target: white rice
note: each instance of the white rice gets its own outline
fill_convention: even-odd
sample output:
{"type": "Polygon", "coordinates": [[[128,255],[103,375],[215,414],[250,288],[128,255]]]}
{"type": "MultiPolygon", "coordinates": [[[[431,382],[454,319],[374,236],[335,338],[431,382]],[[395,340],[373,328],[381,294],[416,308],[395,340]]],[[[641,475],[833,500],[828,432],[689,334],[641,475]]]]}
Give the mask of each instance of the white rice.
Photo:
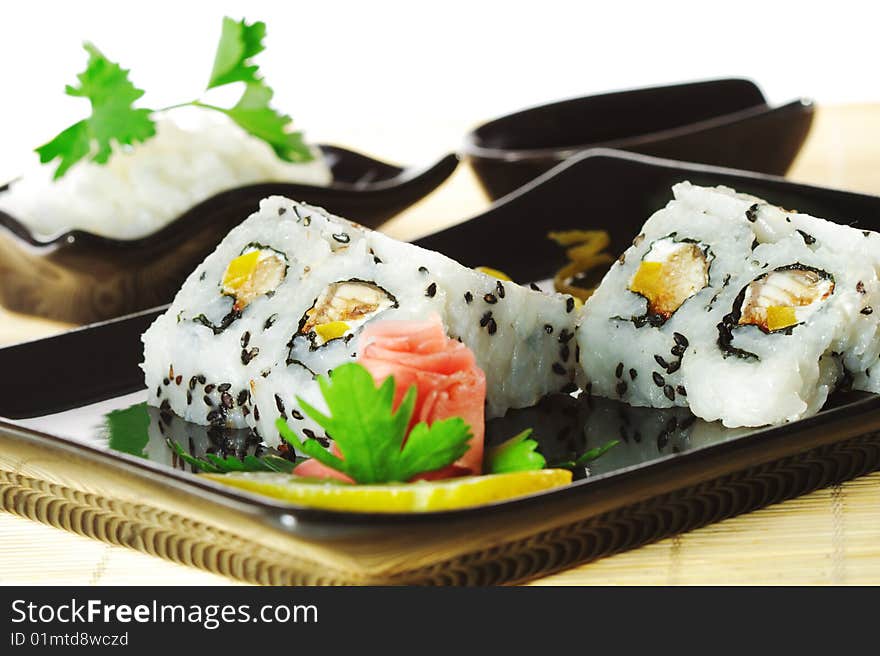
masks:
{"type": "Polygon", "coordinates": [[[170,111],[158,117],[156,136],[135,146],[116,147],[109,161],[103,165],[85,161],[78,162],[58,181],[51,180],[58,162],[40,166],[35,154],[32,166],[4,192],[0,192],[0,208],[26,225],[38,238],[49,239],[72,229],[79,229],[110,238],[136,239],[157,231],[187,210],[219,192],[244,185],[266,182],[292,182],[324,186],[331,182],[331,172],[317,149],[313,149],[315,159],[307,163],[289,163],[279,159],[268,144],[250,135],[224,115],[204,109],[187,108],[170,111]]]}
{"type": "Polygon", "coordinates": [[[579,334],[581,361],[593,393],[635,405],[657,407],[686,406],[698,417],[733,427],[783,423],[817,412],[840,382],[849,379],[855,389],[879,391],[880,323],[874,310],[880,302],[880,235],[771,206],[764,201],[723,188],[703,188],[684,183],[674,186],[675,199],[647,221],[640,236],[606,276],[596,293],[586,302],[579,334]],[[687,299],[661,326],[629,320],[646,313],[646,300],[628,287],[652,245],[672,235],[679,241],[692,239],[707,247],[712,255],[707,285],[687,299]],[[828,276],[834,281],[833,293],[795,326],[766,333],[754,325],[736,325],[745,288],[769,273],[788,270],[803,266],[828,276]],[[722,344],[723,326],[733,326],[731,342],[722,344]]]}
{"type": "Polygon", "coordinates": [[[275,196],[261,201],[260,210],[231,231],[215,251],[189,276],[169,309],[144,333],[144,369],[150,404],[163,407],[194,423],[254,428],[269,445],[279,443],[275,420],[284,415],[296,430],[321,430],[299,411],[297,395],[321,408],[321,398],[314,378],[355,357],[362,324],[354,322],[345,336],[318,346],[304,329],[307,312],[318,304],[325,290],[346,281],[375,285],[396,302],[367,316],[366,321],[441,317],[449,335],[471,347],[487,379],[487,417],[501,416],[508,408],[529,406],[545,395],[572,386],[576,371],[574,335],[576,316],[572,297],[535,291],[469,269],[440,254],[394,240],[331,215],[320,209],[275,196]],[[214,330],[228,314],[234,301],[222,293],[221,283],[230,262],[255,244],[283,255],[287,265],[285,277],[274,290],[253,300],[223,330],[214,330]]]}

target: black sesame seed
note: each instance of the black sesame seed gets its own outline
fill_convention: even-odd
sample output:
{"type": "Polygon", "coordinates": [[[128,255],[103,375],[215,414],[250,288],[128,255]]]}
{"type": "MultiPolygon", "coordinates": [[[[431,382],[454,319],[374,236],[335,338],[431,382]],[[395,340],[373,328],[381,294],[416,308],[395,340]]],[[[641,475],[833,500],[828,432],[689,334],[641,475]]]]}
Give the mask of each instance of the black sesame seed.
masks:
{"type": "Polygon", "coordinates": [[[436,283],[432,282],[426,289],[425,295],[428,297],[434,297],[436,293],[437,288],[436,283]]]}
{"type": "Polygon", "coordinates": [[[206,271],[202,271],[199,277],[200,282],[201,281],[204,281],[206,277],[206,271]]]}
{"type": "Polygon", "coordinates": [[[503,299],[505,296],[505,290],[503,285],[501,281],[496,282],[496,293],[498,297],[503,299]]]}
{"type": "Polygon", "coordinates": [[[209,384],[205,386],[204,390],[206,394],[209,394],[213,392],[216,386],[215,384],[209,384]]]}
{"type": "Polygon", "coordinates": [[[669,367],[667,362],[662,356],[658,355],[654,355],[655,360],[659,366],[665,369],[669,367]]]}
{"type": "Polygon", "coordinates": [[[801,230],[797,230],[798,233],[800,233],[806,245],[810,245],[815,244],[816,240],[813,236],[801,230]]]}
{"type": "Polygon", "coordinates": [[[298,420],[302,420],[305,418],[304,417],[301,412],[294,408],[291,411],[291,415],[294,419],[298,420]]]}
{"type": "Polygon", "coordinates": [[[336,234],[332,234],[333,239],[340,243],[344,244],[349,243],[350,239],[349,235],[345,233],[338,233],[336,234]]]}
{"type": "Polygon", "coordinates": [[[197,379],[200,384],[204,385],[206,382],[206,377],[203,375],[198,375],[197,379]]]}
{"type": "Polygon", "coordinates": [[[679,384],[676,388],[677,393],[682,396],[687,396],[686,390],[684,386],[680,385],[679,384]]]}
{"type": "Polygon", "coordinates": [[[249,351],[242,348],[241,355],[241,361],[243,365],[248,365],[252,359],[256,357],[259,353],[259,347],[252,347],[249,351]]]}
{"type": "Polygon", "coordinates": [[[617,378],[621,378],[624,370],[624,366],[622,362],[619,362],[617,366],[615,372],[615,374],[617,378]]]}
{"type": "Polygon", "coordinates": [[[383,262],[379,257],[374,255],[373,258],[375,264],[382,264],[383,262]]]}
{"type": "Polygon", "coordinates": [[[283,401],[279,395],[275,394],[274,396],[277,408],[281,415],[286,418],[286,412],[285,407],[283,401]]]}
{"type": "Polygon", "coordinates": [[[161,396],[162,391],[162,387],[163,386],[159,385],[156,390],[156,396],[159,397],[161,396]]]}
{"type": "Polygon", "coordinates": [[[497,326],[496,322],[494,318],[490,318],[487,324],[487,330],[490,335],[491,335],[495,334],[497,330],[497,326]]]}
{"type": "Polygon", "coordinates": [[[861,294],[865,294],[866,293],[864,284],[862,281],[858,281],[857,285],[856,286],[856,291],[861,294]]]}
{"type": "Polygon", "coordinates": [[[283,207],[279,207],[277,211],[279,216],[281,216],[285,214],[287,210],[283,207]]]}
{"type": "Polygon", "coordinates": [[[193,397],[191,391],[187,391],[186,397],[187,399],[187,405],[191,405],[193,400],[193,397]]]}
{"type": "Polygon", "coordinates": [[[170,382],[169,378],[165,377],[166,378],[163,378],[162,384],[166,386],[170,384],[170,382]]]}
{"type": "Polygon", "coordinates": [[[216,409],[209,412],[206,417],[208,421],[212,423],[216,422],[222,418],[222,414],[216,409]]]}
{"type": "Polygon", "coordinates": [[[633,368],[631,368],[630,370],[629,368],[629,373],[631,380],[635,380],[637,378],[638,374],[637,370],[633,368]]]}
{"type": "Polygon", "coordinates": [[[759,207],[758,203],[753,205],[747,209],[745,214],[748,221],[753,223],[756,221],[759,207]]]}
{"type": "Polygon", "coordinates": [[[671,385],[665,385],[663,389],[664,395],[671,401],[675,401],[675,391],[671,385]]]}
{"type": "Polygon", "coordinates": [[[538,292],[542,291],[539,286],[532,282],[529,284],[530,289],[534,291],[538,291],[538,292]]]}
{"type": "Polygon", "coordinates": [[[575,304],[574,298],[569,296],[566,300],[566,311],[567,313],[571,313],[573,311],[575,304]]]}
{"type": "Polygon", "coordinates": [[[862,232],[863,236],[867,238],[868,237],[871,235],[870,231],[865,230],[863,231],[862,232]]]}
{"type": "Polygon", "coordinates": [[[489,322],[492,318],[492,311],[483,314],[480,319],[479,322],[480,327],[486,327],[489,322]]]}
{"type": "Polygon", "coordinates": [[[258,406],[255,405],[253,409],[254,418],[257,422],[258,421],[260,420],[260,414],[258,406]]]}
{"type": "Polygon", "coordinates": [[[657,372],[653,372],[652,377],[655,384],[659,387],[663,387],[665,384],[665,380],[662,375],[657,372]]]}
{"type": "Polygon", "coordinates": [[[231,388],[231,384],[229,383],[223,383],[218,386],[218,391],[222,393],[223,392],[227,392],[231,388]]]}
{"type": "Polygon", "coordinates": [[[487,303],[489,304],[493,304],[497,303],[497,297],[490,293],[488,293],[483,296],[483,300],[487,303]]]}
{"type": "Polygon", "coordinates": [[[240,391],[237,397],[237,405],[242,406],[247,402],[249,395],[249,391],[245,389],[240,391]]]}
{"type": "Polygon", "coordinates": [[[558,362],[554,362],[552,366],[553,372],[559,375],[567,375],[567,371],[563,364],[558,362]]]}
{"type": "Polygon", "coordinates": [[[669,364],[666,370],[669,375],[675,372],[680,368],[681,364],[681,360],[676,360],[669,364]]]}
{"type": "Polygon", "coordinates": [[[574,336],[574,332],[569,332],[567,329],[563,328],[560,332],[558,339],[559,343],[566,343],[571,340],[574,336]]]}
{"type": "Polygon", "coordinates": [[[251,332],[247,331],[241,336],[240,343],[242,348],[246,348],[248,345],[250,338],[250,333],[251,332]]]}
{"type": "Polygon", "coordinates": [[[570,356],[570,350],[569,345],[565,344],[560,347],[560,359],[567,362],[570,356]]]}
{"type": "Polygon", "coordinates": [[[619,381],[616,387],[616,390],[619,396],[623,396],[626,392],[628,387],[626,382],[624,381],[619,381]]]}
{"type": "Polygon", "coordinates": [[[234,401],[232,395],[227,392],[221,393],[221,401],[222,405],[228,409],[232,409],[234,406],[234,401]]]}
{"type": "Polygon", "coordinates": [[[673,332],[673,338],[676,344],[685,348],[689,345],[689,342],[685,336],[677,332],[673,332]]]}
{"type": "Polygon", "coordinates": [[[473,300],[473,296],[471,292],[467,291],[464,295],[464,296],[466,303],[470,304],[473,300]]]}
{"type": "Polygon", "coordinates": [[[197,382],[197,378],[198,377],[194,376],[189,380],[189,387],[192,391],[195,387],[197,382]]]}
{"type": "Polygon", "coordinates": [[[680,345],[675,345],[677,346],[672,347],[671,352],[672,355],[677,357],[681,357],[684,353],[686,348],[680,345]]]}
{"type": "Polygon", "coordinates": [[[203,398],[204,403],[209,406],[213,406],[214,404],[210,397],[206,394],[203,398]]]}
{"type": "Polygon", "coordinates": [[[305,428],[301,430],[305,436],[310,439],[316,439],[316,435],[313,430],[306,428],[305,428]]]}
{"type": "Polygon", "coordinates": [[[866,306],[859,312],[864,315],[869,315],[873,313],[873,310],[871,306],[866,306]]]}
{"type": "MultiPolygon", "coordinates": [[[[271,314],[266,320],[262,329],[266,330],[270,328],[274,324],[278,317],[278,314],[271,314]]],[[[247,344],[243,345],[243,349],[247,344]]]]}
{"type": "Polygon", "coordinates": [[[544,324],[544,329],[547,334],[552,334],[554,330],[553,326],[549,324],[544,324]]]}
{"type": "Polygon", "coordinates": [[[428,273],[428,269],[425,267],[424,266],[420,266],[419,268],[418,266],[418,271],[424,274],[427,273],[428,273]]]}

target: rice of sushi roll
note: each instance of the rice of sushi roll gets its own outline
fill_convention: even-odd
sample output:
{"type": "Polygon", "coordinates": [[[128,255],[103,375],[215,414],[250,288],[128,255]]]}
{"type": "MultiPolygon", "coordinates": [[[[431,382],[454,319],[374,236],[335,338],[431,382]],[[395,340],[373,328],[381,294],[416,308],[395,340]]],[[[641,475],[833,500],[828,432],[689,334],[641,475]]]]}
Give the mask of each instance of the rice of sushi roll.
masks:
{"type": "Polygon", "coordinates": [[[170,308],[145,332],[145,375],[151,404],[169,409],[190,422],[252,428],[271,446],[280,441],[274,421],[283,416],[298,433],[323,437],[298,408],[297,395],[320,408],[322,404],[315,378],[356,357],[361,328],[373,319],[423,319],[439,314],[449,336],[460,340],[472,350],[487,379],[487,416],[499,416],[512,407],[527,407],[548,393],[573,389],[577,369],[574,338],[577,315],[572,297],[535,291],[473,271],[440,254],[396,241],[313,207],[272,196],[261,203],[259,211],[233,230],[184,284],[170,308]]]}
{"type": "Polygon", "coordinates": [[[709,421],[720,420],[727,426],[757,426],[790,421],[818,411],[839,383],[850,380],[858,389],[871,389],[870,366],[878,359],[878,324],[872,308],[880,299],[877,269],[880,256],[880,236],[782,209],[725,188],[701,188],[683,182],[673,188],[674,200],[647,220],[642,231],[587,302],[578,335],[582,365],[592,393],[641,406],[663,407],[686,406],[697,416],[709,421]]]}

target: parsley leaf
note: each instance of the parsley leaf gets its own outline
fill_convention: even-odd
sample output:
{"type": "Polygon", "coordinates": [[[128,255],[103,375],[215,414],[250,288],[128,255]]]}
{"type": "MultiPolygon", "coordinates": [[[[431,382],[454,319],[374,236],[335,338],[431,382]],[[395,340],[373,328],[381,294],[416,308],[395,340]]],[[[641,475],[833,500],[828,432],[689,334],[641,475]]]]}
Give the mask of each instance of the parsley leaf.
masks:
{"type": "Polygon", "coordinates": [[[259,471],[290,473],[298,463],[273,455],[259,457],[248,454],[242,460],[230,454],[224,458],[207,452],[203,459],[191,455],[177,442],[168,438],[165,443],[184,461],[194,467],[204,472],[211,473],[226,473],[234,471],[240,471],[244,472],[259,471]]]}
{"type": "Polygon", "coordinates": [[[234,82],[257,83],[260,79],[258,75],[258,66],[251,63],[250,59],[264,50],[263,40],[266,34],[266,26],[264,22],[256,22],[248,25],[244,19],[239,22],[224,16],[220,41],[216,53],[213,68],[207,89],[213,88],[234,82]]]}
{"type": "Polygon", "coordinates": [[[148,139],[155,134],[155,125],[150,116],[152,109],[136,109],[131,105],[145,93],[133,85],[128,78],[129,71],[108,59],[92,44],[87,43],[83,45],[89,56],[86,70],[78,76],[79,86],[67,86],[65,90],[67,95],[89,99],[93,111],[90,117],[67,128],[49,142],[36,149],[42,163],[47,163],[59,157],[60,163],[54,174],[55,179],[60,178],[72,165],[91,154],[92,161],[106,163],[112,152],[112,144],[128,145],[148,139]]]}
{"type": "Polygon", "coordinates": [[[487,466],[486,464],[487,473],[493,474],[544,469],[546,461],[543,455],[537,451],[538,442],[532,439],[528,439],[533,429],[527,429],[488,451],[486,455],[487,466]]]}
{"type": "Polygon", "coordinates": [[[390,376],[377,388],[370,373],[361,364],[349,363],[334,369],[329,379],[320,375],[318,381],[330,414],[326,415],[298,397],[302,410],[332,436],[342,456],[338,457],[327,451],[314,439],[300,440],[281,417],[275,424],[285,440],[325,465],[349,476],[358,483],[406,482],[418,474],[439,469],[453,463],[469,449],[468,441],[472,436],[469,426],[459,417],[436,421],[429,426],[422,422],[413,427],[405,444],[406,432],[415,404],[416,389],[411,387],[397,409],[393,411],[394,381],[390,376]]]}
{"type": "Polygon", "coordinates": [[[280,159],[292,162],[305,162],[312,160],[312,154],[306,145],[301,132],[289,132],[287,129],[292,122],[291,116],[282,114],[268,105],[274,93],[272,89],[261,82],[247,84],[243,95],[231,109],[225,109],[196,102],[195,105],[223,112],[247,132],[269,144],[280,159]]]}

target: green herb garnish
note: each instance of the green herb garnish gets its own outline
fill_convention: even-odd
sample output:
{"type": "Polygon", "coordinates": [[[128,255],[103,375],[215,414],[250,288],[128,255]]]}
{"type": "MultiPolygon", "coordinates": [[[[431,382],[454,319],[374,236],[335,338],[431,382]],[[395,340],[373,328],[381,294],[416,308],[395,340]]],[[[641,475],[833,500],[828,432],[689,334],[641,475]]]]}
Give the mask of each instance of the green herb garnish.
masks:
{"type": "Polygon", "coordinates": [[[150,418],[146,402],[142,402],[123,409],[114,410],[105,415],[104,424],[108,439],[108,446],[113,450],[144,458],[148,457],[145,450],[149,442],[149,432],[150,418]]]}
{"type": "Polygon", "coordinates": [[[487,473],[492,474],[522,471],[539,470],[545,468],[546,461],[543,455],[537,451],[538,441],[529,438],[533,429],[527,429],[486,452],[486,467],[487,473]]]}
{"type": "Polygon", "coordinates": [[[407,438],[407,428],[412,415],[416,397],[416,387],[411,387],[397,409],[393,410],[395,383],[391,376],[377,388],[370,373],[361,364],[349,363],[334,369],[330,377],[321,376],[317,379],[330,414],[326,415],[298,397],[301,409],[332,436],[343,458],[333,455],[312,438],[300,440],[283,419],[278,418],[276,425],[282,437],[291,444],[321,463],[348,476],[358,483],[406,482],[421,473],[438,470],[458,460],[469,448],[468,441],[472,436],[469,426],[459,417],[436,421],[429,426],[424,421],[414,426],[407,438]]]}
{"type": "Polygon", "coordinates": [[[166,443],[182,460],[201,471],[209,473],[248,472],[268,471],[273,472],[290,473],[299,463],[274,455],[261,456],[247,455],[240,459],[232,455],[221,457],[214,454],[206,453],[203,459],[190,454],[177,442],[167,437],[166,443]]]}
{"type": "Polygon", "coordinates": [[[247,132],[269,144],[280,159],[293,162],[307,162],[313,158],[300,133],[288,131],[293,119],[269,106],[274,93],[260,75],[258,66],[251,59],[263,50],[266,25],[262,22],[248,23],[225,17],[212,71],[206,90],[241,81],[246,85],[238,102],[230,108],[223,108],[196,100],[177,104],[158,110],[135,108],[133,103],[145,94],[128,79],[128,71],[106,57],[92,43],[83,44],[89,55],[86,71],[78,75],[79,86],[66,86],[65,94],[89,99],[93,111],[88,118],[71,125],[45,144],[36,149],[42,163],[60,160],[53,177],[59,180],[75,163],[87,158],[100,164],[107,163],[114,145],[130,145],[147,140],[156,134],[153,113],[178,107],[193,106],[224,113],[247,132]]]}
{"type": "Polygon", "coordinates": [[[558,468],[573,469],[584,466],[590,462],[595,460],[604,454],[620,442],[617,440],[611,440],[600,446],[586,451],[574,460],[565,461],[553,464],[552,468],[558,468]]]}

